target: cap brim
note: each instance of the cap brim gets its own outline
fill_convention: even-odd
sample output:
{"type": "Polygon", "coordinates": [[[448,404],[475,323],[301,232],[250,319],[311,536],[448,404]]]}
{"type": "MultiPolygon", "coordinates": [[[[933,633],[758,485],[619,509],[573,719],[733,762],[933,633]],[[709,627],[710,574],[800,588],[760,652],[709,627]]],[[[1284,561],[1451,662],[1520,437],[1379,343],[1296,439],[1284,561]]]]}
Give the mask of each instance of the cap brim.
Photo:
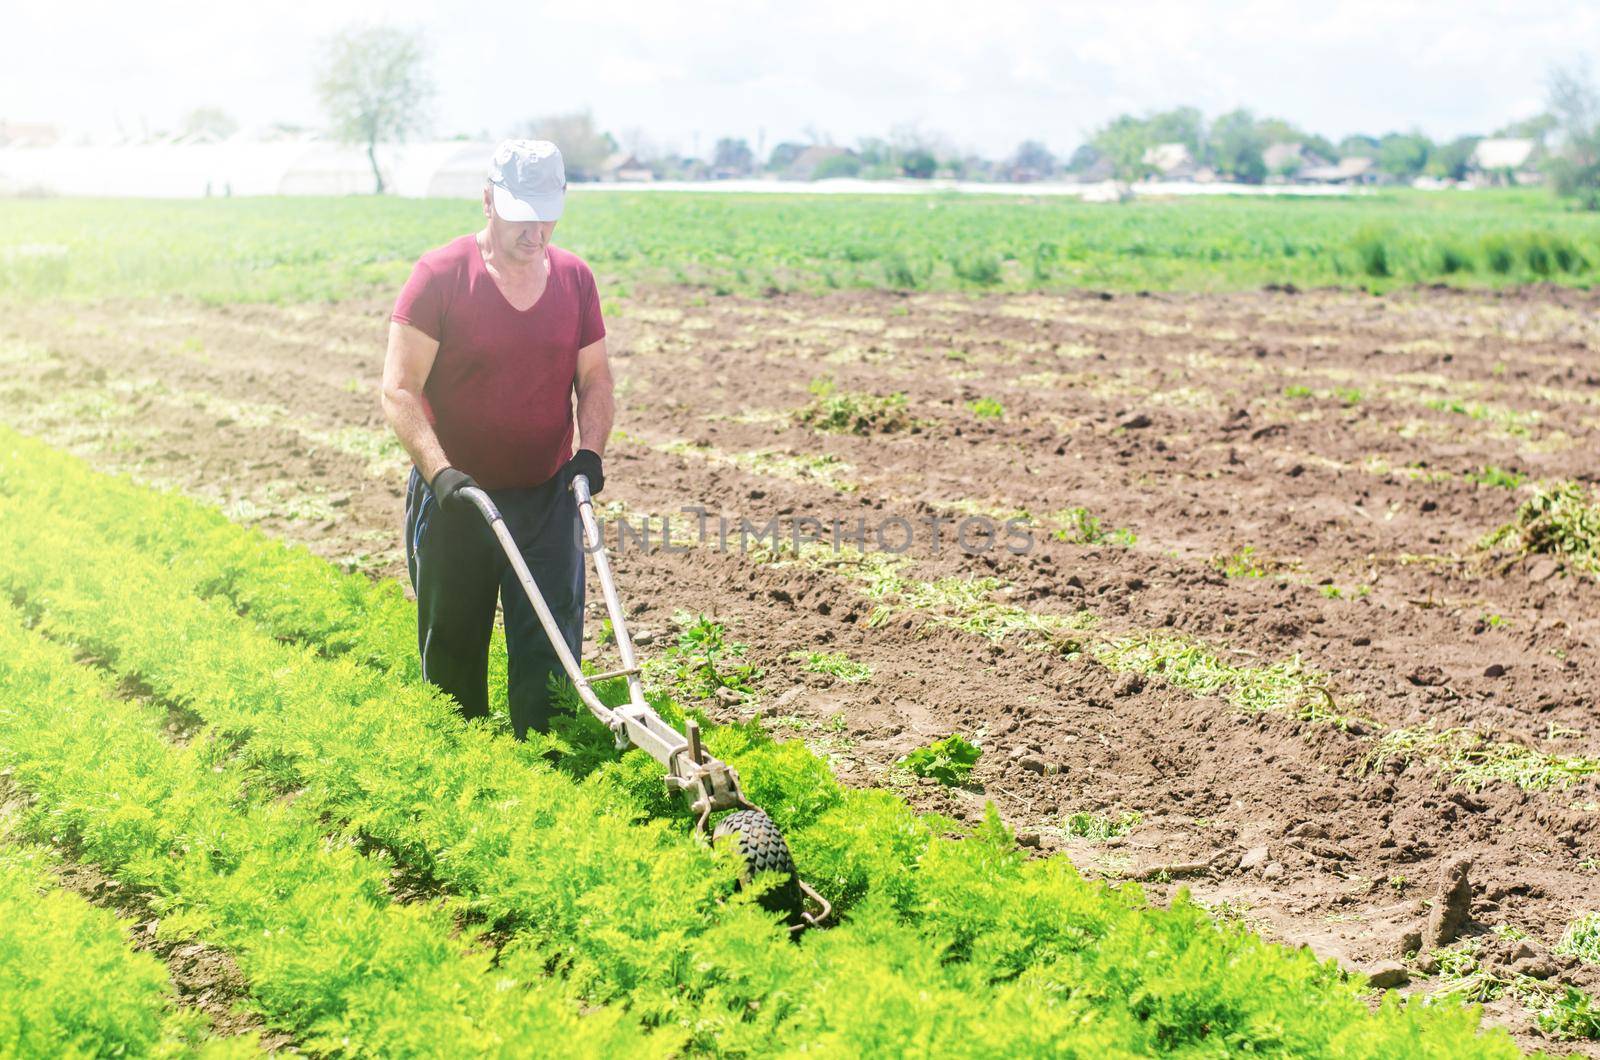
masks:
{"type": "Polygon", "coordinates": [[[562,213],[565,195],[559,194],[524,200],[513,196],[508,189],[498,184],[492,184],[495,213],[503,220],[520,223],[558,220],[562,213]]]}

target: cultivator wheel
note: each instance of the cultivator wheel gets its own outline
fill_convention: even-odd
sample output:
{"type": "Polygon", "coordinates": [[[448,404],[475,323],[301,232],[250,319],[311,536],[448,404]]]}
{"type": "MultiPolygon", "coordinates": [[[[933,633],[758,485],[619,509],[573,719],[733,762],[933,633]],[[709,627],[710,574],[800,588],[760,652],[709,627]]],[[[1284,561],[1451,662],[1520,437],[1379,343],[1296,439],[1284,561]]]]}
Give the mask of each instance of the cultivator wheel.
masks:
{"type": "Polygon", "coordinates": [[[741,881],[747,883],[761,873],[778,873],[782,880],[761,897],[760,904],[770,912],[783,914],[791,930],[807,923],[805,912],[805,895],[787,844],[771,818],[761,810],[746,809],[727,814],[716,826],[712,836],[714,843],[728,836],[738,836],[739,849],[745,868],[741,881]]]}

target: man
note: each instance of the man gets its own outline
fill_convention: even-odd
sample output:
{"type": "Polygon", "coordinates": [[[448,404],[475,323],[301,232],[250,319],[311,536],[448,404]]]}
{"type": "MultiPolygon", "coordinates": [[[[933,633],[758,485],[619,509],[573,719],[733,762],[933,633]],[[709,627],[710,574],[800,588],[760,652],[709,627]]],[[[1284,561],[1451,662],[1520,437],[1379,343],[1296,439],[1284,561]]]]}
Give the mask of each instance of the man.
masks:
{"type": "Polygon", "coordinates": [[[479,485],[494,499],[575,657],[581,650],[585,557],[571,478],[584,473],[596,495],[603,487],[602,453],[613,422],[613,391],[598,295],[591,269],[577,256],[550,244],[564,204],[565,176],[560,150],[547,141],[507,140],[496,147],[483,194],[484,228],[421,256],[397,301],[391,320],[382,391],[384,414],[413,461],[406,497],[406,555],[417,602],[423,677],[455,698],[464,717],[487,715],[487,657],[498,594],[503,607],[509,662],[509,713],[516,736],[547,730],[551,708],[549,678],[562,672],[558,658],[489,528],[461,491],[479,485]],[[580,450],[572,452],[574,394],[580,450]]]}

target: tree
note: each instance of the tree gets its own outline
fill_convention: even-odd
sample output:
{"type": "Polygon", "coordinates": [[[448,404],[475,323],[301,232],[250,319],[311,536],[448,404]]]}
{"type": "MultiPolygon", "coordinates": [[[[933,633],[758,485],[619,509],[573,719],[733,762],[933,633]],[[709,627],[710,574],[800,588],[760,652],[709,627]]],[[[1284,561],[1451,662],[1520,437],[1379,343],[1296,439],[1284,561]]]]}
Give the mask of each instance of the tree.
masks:
{"type": "Polygon", "coordinates": [[[856,151],[861,164],[859,172],[855,174],[865,179],[894,179],[901,175],[895,150],[886,139],[879,137],[865,137],[858,140],[856,151]]]}
{"type": "Polygon", "coordinates": [[[1144,161],[1145,153],[1154,143],[1146,122],[1131,115],[1124,114],[1097,132],[1091,140],[1091,147],[1112,164],[1114,174],[1119,180],[1138,180],[1149,172],[1149,167],[1144,161]]]}
{"type": "Polygon", "coordinates": [[[546,140],[555,143],[561,152],[565,171],[570,179],[581,181],[598,179],[607,158],[617,150],[617,143],[609,134],[598,131],[591,112],[586,110],[544,116],[524,123],[518,133],[530,138],[546,140]]]}
{"type": "Polygon", "coordinates": [[[1193,107],[1181,107],[1154,114],[1145,121],[1151,144],[1182,143],[1188,148],[1192,157],[1199,159],[1203,157],[1204,139],[1204,121],[1200,111],[1193,107]]]}
{"type": "Polygon", "coordinates": [[[860,173],[862,165],[861,159],[852,153],[842,153],[828,156],[820,160],[812,171],[811,180],[854,177],[860,173]]]}
{"type": "Polygon", "coordinates": [[[1444,144],[1437,145],[1430,153],[1425,171],[1428,175],[1445,180],[1464,180],[1470,169],[1473,155],[1481,138],[1477,136],[1463,136],[1444,144]]]}
{"type": "Polygon", "coordinates": [[[1074,173],[1083,173],[1094,167],[1102,159],[1102,153],[1091,144],[1086,143],[1080,145],[1074,150],[1067,163],[1067,170],[1074,173]]]}
{"type": "Polygon", "coordinates": [[[222,109],[214,107],[201,107],[190,111],[183,119],[179,127],[179,135],[188,138],[196,137],[221,140],[232,136],[238,129],[238,123],[222,109]]]}
{"type": "Polygon", "coordinates": [[[867,167],[891,164],[892,160],[892,149],[887,141],[878,137],[865,137],[858,140],[857,153],[863,165],[867,167]]]}
{"type": "Polygon", "coordinates": [[[1548,135],[1557,128],[1558,122],[1557,116],[1548,112],[1510,123],[1492,133],[1493,138],[1531,139],[1542,147],[1548,135]]]}
{"type": "Polygon", "coordinates": [[[1305,135],[1291,123],[1281,118],[1263,118],[1256,122],[1257,131],[1265,144],[1270,145],[1278,143],[1303,143],[1305,135]]]}
{"type": "Polygon", "coordinates": [[[1600,209],[1600,93],[1586,64],[1570,68],[1558,68],[1552,72],[1549,81],[1549,103],[1560,137],[1559,149],[1546,163],[1555,190],[1559,195],[1576,197],[1586,209],[1600,209]]]}
{"type": "Polygon", "coordinates": [[[888,138],[891,169],[904,176],[919,179],[930,179],[938,169],[942,158],[947,159],[960,154],[947,138],[936,131],[924,129],[918,122],[901,122],[891,127],[888,138]]]}
{"type": "Polygon", "coordinates": [[[1263,154],[1266,145],[1251,111],[1242,108],[1216,118],[1211,130],[1210,145],[1213,162],[1218,171],[1246,183],[1260,183],[1268,173],[1263,154]]]}
{"type": "Polygon", "coordinates": [[[952,176],[956,179],[964,181],[988,181],[995,178],[994,163],[975,153],[969,152],[958,157],[947,160],[947,165],[952,176]]]}
{"type": "Polygon", "coordinates": [[[1325,161],[1332,162],[1340,157],[1337,147],[1327,138],[1319,134],[1306,134],[1301,141],[1304,149],[1325,161]]]}
{"type": "Polygon", "coordinates": [[[772,172],[781,173],[788,171],[808,145],[796,142],[781,142],[774,147],[767,162],[767,169],[772,172]]]}
{"type": "Polygon", "coordinates": [[[378,142],[401,141],[426,125],[426,107],[435,92],[426,69],[421,35],[390,27],[350,28],[326,40],[316,79],[316,91],[330,121],[331,131],[342,143],[365,144],[378,195],[385,190],[375,151],[378,142]]]}
{"type": "Polygon", "coordinates": [[[916,179],[928,179],[932,177],[937,167],[937,160],[931,151],[921,148],[914,148],[902,154],[900,162],[902,171],[905,176],[916,179]]]}
{"type": "Polygon", "coordinates": [[[741,138],[737,139],[724,137],[718,140],[714,148],[713,163],[714,168],[743,175],[749,173],[753,166],[753,154],[747,142],[741,138]]]}
{"type": "Polygon", "coordinates": [[[1013,179],[1035,179],[1048,177],[1055,171],[1056,159],[1041,141],[1027,140],[1019,144],[1007,168],[1013,179]]]}
{"type": "Polygon", "coordinates": [[[1399,178],[1414,178],[1423,172],[1434,146],[1429,138],[1417,131],[1408,134],[1390,133],[1381,138],[1377,157],[1378,168],[1384,172],[1399,178]]]}
{"type": "Polygon", "coordinates": [[[1339,142],[1337,150],[1340,157],[1361,157],[1377,159],[1379,152],[1379,141],[1375,138],[1361,134],[1353,134],[1346,137],[1339,142]]]}

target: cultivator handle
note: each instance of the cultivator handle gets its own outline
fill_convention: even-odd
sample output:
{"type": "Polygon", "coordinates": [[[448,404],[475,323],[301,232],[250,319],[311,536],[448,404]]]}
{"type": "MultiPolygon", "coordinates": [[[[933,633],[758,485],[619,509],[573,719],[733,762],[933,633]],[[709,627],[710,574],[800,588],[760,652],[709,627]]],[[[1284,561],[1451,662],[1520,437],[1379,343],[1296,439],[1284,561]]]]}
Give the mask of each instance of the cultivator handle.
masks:
{"type": "MultiPolygon", "coordinates": [[[[479,487],[464,487],[460,492],[483,516],[504,552],[566,674],[587,709],[613,732],[619,750],[632,746],[640,748],[666,767],[665,786],[683,795],[696,816],[696,830],[711,838],[710,815],[726,810],[760,811],[744,797],[736,769],[705,752],[697,723],[691,719],[686,725],[687,735],[679,733],[658,715],[645,698],[638,663],[598,522],[587,476],[579,474],[570,482],[583,530],[583,549],[593,560],[623,666],[603,674],[584,675],[492,498],[479,487]],[[626,677],[630,701],[616,708],[606,707],[593,690],[595,681],[626,677]]],[[[828,902],[795,876],[796,884],[817,908],[798,912],[794,929],[821,923],[832,912],[828,902]]]]}

